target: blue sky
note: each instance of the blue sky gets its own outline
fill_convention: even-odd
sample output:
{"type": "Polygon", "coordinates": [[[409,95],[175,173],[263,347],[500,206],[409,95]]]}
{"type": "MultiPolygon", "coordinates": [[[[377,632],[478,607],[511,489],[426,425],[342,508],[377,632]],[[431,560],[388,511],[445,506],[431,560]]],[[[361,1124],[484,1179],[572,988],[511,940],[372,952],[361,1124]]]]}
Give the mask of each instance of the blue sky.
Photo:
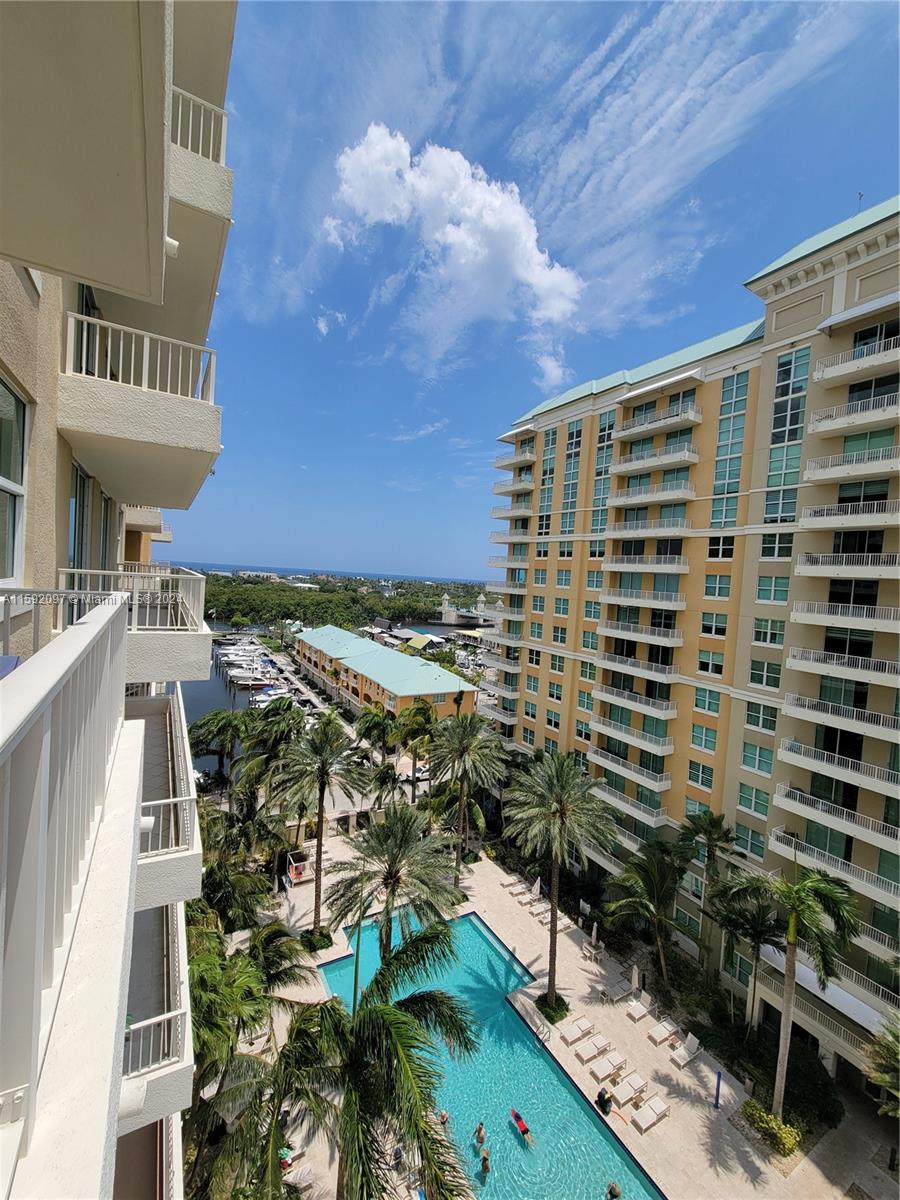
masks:
{"type": "Polygon", "coordinates": [[[896,11],[892,4],[456,4],[242,3],[239,8],[229,92],[229,160],[235,172],[235,213],[209,342],[218,349],[217,400],[223,407],[223,455],[190,512],[174,514],[173,558],[485,578],[496,437],[531,406],[579,381],[642,362],[755,317],[760,308],[740,282],[798,240],[857,211],[897,192],[896,11]]]}

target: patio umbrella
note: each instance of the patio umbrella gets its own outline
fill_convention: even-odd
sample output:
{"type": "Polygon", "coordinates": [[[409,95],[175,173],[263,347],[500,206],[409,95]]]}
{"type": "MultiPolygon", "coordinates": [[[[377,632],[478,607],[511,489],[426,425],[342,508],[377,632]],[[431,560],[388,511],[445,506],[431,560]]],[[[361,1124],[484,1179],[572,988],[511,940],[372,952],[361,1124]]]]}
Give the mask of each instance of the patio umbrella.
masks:
{"type": "Polygon", "coordinates": [[[591,935],[591,944],[596,945],[597,941],[598,927],[597,920],[593,924],[591,935]]]}
{"type": "Polygon", "coordinates": [[[639,969],[637,963],[633,964],[631,979],[632,989],[636,991],[639,989],[640,977],[639,969]]]}
{"type": "Polygon", "coordinates": [[[540,876],[535,881],[535,882],[531,890],[531,895],[534,897],[538,897],[540,894],[540,876]]]}

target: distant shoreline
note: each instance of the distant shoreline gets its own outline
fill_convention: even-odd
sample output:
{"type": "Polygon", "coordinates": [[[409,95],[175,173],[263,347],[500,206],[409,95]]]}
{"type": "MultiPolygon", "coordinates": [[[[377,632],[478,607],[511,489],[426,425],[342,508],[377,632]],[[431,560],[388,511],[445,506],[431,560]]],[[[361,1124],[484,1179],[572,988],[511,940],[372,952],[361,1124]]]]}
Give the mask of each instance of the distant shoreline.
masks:
{"type": "Polygon", "coordinates": [[[344,578],[395,581],[409,581],[438,584],[443,583],[471,584],[481,586],[486,584],[485,579],[470,579],[451,577],[412,575],[389,572],[373,572],[351,571],[298,566],[284,567],[255,564],[210,563],[181,560],[173,561],[173,565],[201,571],[229,574],[239,571],[254,571],[272,573],[282,576],[299,575],[330,575],[344,578]]]}

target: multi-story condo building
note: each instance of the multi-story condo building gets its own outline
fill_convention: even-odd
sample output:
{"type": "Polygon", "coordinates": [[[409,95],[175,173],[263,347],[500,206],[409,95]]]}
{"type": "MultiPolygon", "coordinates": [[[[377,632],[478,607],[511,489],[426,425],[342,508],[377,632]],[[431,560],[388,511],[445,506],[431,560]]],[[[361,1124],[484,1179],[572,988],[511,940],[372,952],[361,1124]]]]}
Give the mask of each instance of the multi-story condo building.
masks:
{"type": "Polygon", "coordinates": [[[172,540],[159,510],[188,508],[221,450],[213,351],[206,341],[231,214],[231,174],[225,163],[225,95],[235,16],[233,2],[95,3],[7,3],[0,12],[0,757],[0,1198],[181,1197],[180,1111],[191,1102],[193,1062],[184,904],[200,891],[201,851],[180,681],[207,677],[210,652],[202,576],[152,560],[153,542],[172,540]]]}
{"type": "MultiPolygon", "coordinates": [[[[495,650],[490,654],[499,733],[516,749],[553,748],[577,753],[616,815],[620,840],[614,854],[592,854],[600,869],[617,876],[624,858],[655,838],[675,835],[686,815],[706,809],[725,814],[737,837],[732,860],[753,871],[787,872],[820,866],[852,886],[863,924],[838,980],[822,995],[806,960],[801,960],[795,1024],[814,1038],[832,1067],[858,1079],[866,1036],[897,1003],[900,788],[898,685],[898,554],[900,445],[898,441],[898,200],[888,201],[804,241],[747,281],[764,308],[756,321],[639,367],[575,387],[527,412],[501,439],[511,448],[495,465],[507,473],[493,491],[511,499],[492,514],[506,524],[491,540],[506,548],[490,565],[504,569],[495,650]]],[[[698,859],[686,875],[675,915],[690,950],[704,932],[705,865],[698,859]]],[[[767,952],[754,1019],[777,1021],[781,994],[780,957],[767,952]]],[[[751,964],[740,953],[726,965],[735,988],[746,986],[751,964]]]]}

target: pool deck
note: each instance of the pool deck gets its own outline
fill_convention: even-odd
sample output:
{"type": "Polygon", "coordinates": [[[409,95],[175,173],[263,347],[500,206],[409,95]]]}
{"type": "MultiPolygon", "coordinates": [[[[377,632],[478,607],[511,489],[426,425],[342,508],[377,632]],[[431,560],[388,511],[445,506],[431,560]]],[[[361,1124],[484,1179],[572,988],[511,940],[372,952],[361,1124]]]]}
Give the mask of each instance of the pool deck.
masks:
{"type": "MultiPolygon", "coordinates": [[[[625,1120],[610,1117],[610,1128],[670,1200],[742,1200],[747,1197],[782,1198],[786,1200],[839,1200],[855,1184],[855,1200],[896,1200],[897,1184],[872,1160],[888,1143],[889,1129],[874,1120],[865,1106],[850,1106],[841,1127],[824,1135],[810,1155],[785,1178],[763,1148],[751,1142],[727,1120],[747,1097],[742,1084],[703,1051],[683,1070],[671,1063],[668,1046],[654,1047],[647,1035],[655,1022],[651,1016],[634,1023],[627,1014],[626,1003],[601,1003],[589,990],[600,969],[581,955],[586,934],[574,928],[558,937],[558,988],[574,1012],[584,1014],[627,1060],[627,1070],[637,1070],[648,1081],[647,1098],[656,1093],[670,1106],[670,1114],[644,1135],[625,1120]],[[723,1070],[719,1110],[714,1109],[716,1071],[723,1070]]],[[[547,930],[500,885],[509,877],[488,859],[475,864],[463,885],[469,899],[457,915],[476,912],[502,941],[531,971],[536,981],[515,995],[520,1015],[541,1021],[528,997],[545,991],[549,936],[547,930]]],[[[599,1087],[576,1057],[577,1046],[566,1046],[557,1029],[552,1029],[543,1044],[589,1100],[595,1097],[599,1087]]],[[[309,1200],[334,1200],[336,1166],[324,1141],[318,1140],[308,1147],[307,1156],[316,1180],[309,1200]]],[[[294,888],[285,899],[280,916],[297,931],[311,924],[312,885],[294,888]]],[[[296,999],[319,999],[326,993],[319,976],[311,985],[285,993],[296,999]]],[[[316,958],[326,963],[351,951],[340,930],[333,947],[316,958]]],[[[327,840],[333,860],[346,856],[346,841],[336,837],[327,840]]],[[[607,1181],[597,1181],[598,1196],[603,1196],[607,1181]]],[[[626,1120],[631,1106],[621,1110],[626,1120]]],[[[616,964],[606,955],[605,966],[616,964]]]]}

